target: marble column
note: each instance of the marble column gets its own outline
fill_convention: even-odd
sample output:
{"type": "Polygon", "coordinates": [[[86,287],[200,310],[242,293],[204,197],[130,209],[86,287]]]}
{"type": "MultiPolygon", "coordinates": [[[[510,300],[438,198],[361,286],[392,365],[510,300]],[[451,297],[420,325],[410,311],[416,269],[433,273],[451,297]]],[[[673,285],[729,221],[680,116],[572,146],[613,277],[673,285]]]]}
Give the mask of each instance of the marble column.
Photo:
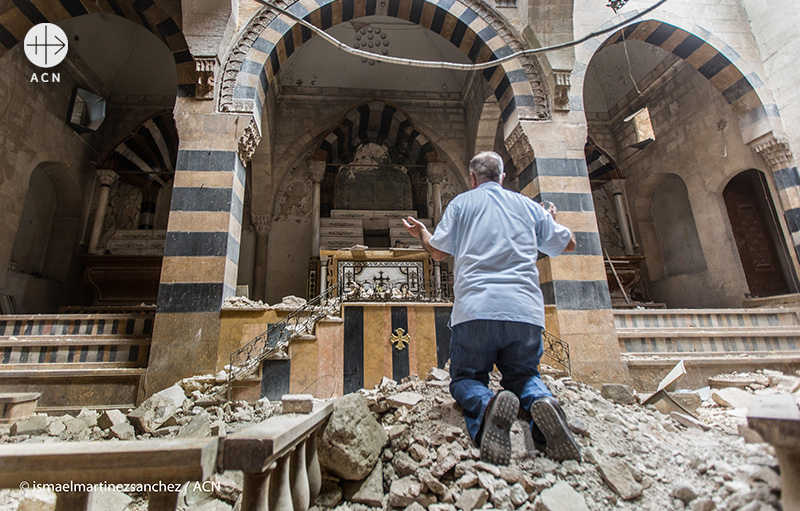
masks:
{"type": "Polygon", "coordinates": [[[266,301],[266,286],[268,241],[269,221],[269,214],[251,214],[251,222],[256,235],[253,277],[253,292],[252,299],[266,301]]]}
{"type": "Polygon", "coordinates": [[[107,169],[97,169],[97,175],[101,186],[98,198],[96,211],[88,249],[89,253],[94,254],[98,253],[98,247],[108,203],[110,192],[110,188],[119,176],[115,171],[107,169]]]}
{"type": "Polygon", "coordinates": [[[800,259],[800,175],[787,137],[771,133],[756,140],[751,146],[765,161],[774,178],[775,185],[777,189],[787,226],[791,236],[791,243],[794,247],[796,254],[800,259]]]}
{"type": "Polygon", "coordinates": [[[142,189],[142,201],[140,211],[139,229],[154,229],[155,215],[157,201],[160,190],[160,187],[155,184],[151,184],[151,185],[142,189]]]}
{"type": "Polygon", "coordinates": [[[622,238],[624,249],[626,255],[632,255],[635,253],[633,237],[629,221],[628,210],[623,179],[611,179],[604,186],[606,191],[612,198],[622,238]]]}
{"type": "Polygon", "coordinates": [[[321,182],[324,177],[326,165],[326,161],[314,160],[309,160],[307,164],[309,176],[312,181],[313,186],[312,197],[312,229],[311,252],[311,257],[318,257],[320,252],[320,196],[321,182]]]}
{"type": "Polygon", "coordinates": [[[319,279],[320,277],[319,294],[321,295],[325,293],[327,289],[327,271],[329,259],[329,256],[320,256],[320,266],[319,279]]]}
{"type": "Polygon", "coordinates": [[[444,177],[446,170],[446,163],[435,162],[427,164],[427,173],[429,182],[432,184],[433,206],[433,221],[434,227],[441,220],[442,212],[441,189],[441,183],[444,177]]]}

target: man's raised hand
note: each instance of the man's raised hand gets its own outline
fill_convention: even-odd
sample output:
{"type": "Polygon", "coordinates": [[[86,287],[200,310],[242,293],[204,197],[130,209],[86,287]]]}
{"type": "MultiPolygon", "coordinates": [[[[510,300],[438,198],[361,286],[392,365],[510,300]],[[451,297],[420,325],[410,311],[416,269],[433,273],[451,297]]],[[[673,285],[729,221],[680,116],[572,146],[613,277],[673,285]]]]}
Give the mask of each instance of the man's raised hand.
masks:
{"type": "Polygon", "coordinates": [[[421,222],[410,216],[409,217],[402,219],[404,226],[409,233],[416,238],[420,238],[422,231],[426,227],[421,222]]]}

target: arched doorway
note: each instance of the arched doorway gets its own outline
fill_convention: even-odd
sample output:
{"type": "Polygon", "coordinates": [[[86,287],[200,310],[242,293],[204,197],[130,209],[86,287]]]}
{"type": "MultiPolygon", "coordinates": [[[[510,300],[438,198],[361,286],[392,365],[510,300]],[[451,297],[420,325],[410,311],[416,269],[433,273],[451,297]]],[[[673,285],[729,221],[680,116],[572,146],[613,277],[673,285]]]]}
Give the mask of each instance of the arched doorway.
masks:
{"type": "Polygon", "coordinates": [[[750,169],[735,176],[725,187],[723,195],[731,227],[751,295],[755,297],[773,296],[797,291],[785,244],[779,230],[775,208],[766,183],[766,177],[761,171],[750,169]]]}

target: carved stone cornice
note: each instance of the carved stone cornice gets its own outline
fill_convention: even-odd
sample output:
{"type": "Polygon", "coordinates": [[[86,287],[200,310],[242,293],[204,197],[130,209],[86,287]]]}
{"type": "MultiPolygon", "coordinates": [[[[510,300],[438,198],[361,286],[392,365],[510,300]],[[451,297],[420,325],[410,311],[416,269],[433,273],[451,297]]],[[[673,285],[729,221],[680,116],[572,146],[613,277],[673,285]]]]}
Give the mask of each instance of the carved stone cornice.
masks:
{"type": "Polygon", "coordinates": [[[440,184],[443,180],[446,174],[447,170],[447,164],[440,162],[433,162],[427,164],[427,174],[428,180],[433,184],[440,184]]]}
{"type": "Polygon", "coordinates": [[[257,235],[267,235],[268,233],[270,221],[270,214],[251,214],[251,224],[253,228],[257,235]]]}
{"type": "Polygon", "coordinates": [[[117,180],[119,176],[114,170],[106,169],[96,169],[96,173],[101,186],[105,186],[109,187],[113,185],[117,180]]]}
{"type": "Polygon", "coordinates": [[[244,130],[238,141],[238,153],[240,158],[243,163],[247,163],[251,160],[256,149],[262,138],[255,121],[251,119],[248,125],[244,130]]]}
{"type": "Polygon", "coordinates": [[[793,166],[794,158],[789,143],[789,137],[777,135],[771,135],[767,138],[753,144],[753,149],[763,158],[770,168],[770,170],[774,171],[793,166]]]}
{"type": "Polygon", "coordinates": [[[554,110],[559,111],[570,111],[569,95],[571,84],[571,73],[568,71],[554,71],[554,92],[553,96],[554,110]]]}
{"type": "Polygon", "coordinates": [[[218,63],[216,55],[208,57],[195,57],[196,75],[195,99],[212,100],[214,97],[214,90],[215,76],[217,69],[218,63]]]}
{"type": "MultiPolygon", "coordinates": [[[[255,41],[263,31],[277,16],[276,12],[270,11],[269,7],[263,7],[251,18],[236,44],[233,47],[229,54],[222,72],[220,102],[220,112],[235,112],[252,113],[253,107],[251,100],[234,100],[234,90],[241,67],[250,49],[255,41]]],[[[277,0],[274,4],[282,8],[286,8],[294,3],[294,1],[277,0]]]]}
{"type": "Polygon", "coordinates": [[[307,160],[307,166],[308,174],[313,183],[321,183],[324,177],[327,164],[325,160],[307,160]]]}
{"type": "MultiPolygon", "coordinates": [[[[251,99],[234,99],[234,91],[240,70],[249,51],[262,32],[277,16],[276,12],[270,11],[269,7],[263,7],[252,17],[229,53],[221,73],[221,87],[219,108],[220,112],[229,112],[252,113],[254,109],[251,99]]],[[[525,71],[533,92],[534,106],[518,107],[519,118],[523,120],[549,120],[551,116],[547,88],[544,82],[542,69],[537,58],[533,56],[520,56],[519,60],[525,71]]],[[[481,0],[457,0],[462,4],[472,9],[496,31],[514,53],[525,49],[523,43],[524,39],[504,17],[481,0]]],[[[278,0],[274,4],[285,9],[294,4],[296,0],[278,0]]]]}
{"type": "Polygon", "coordinates": [[[504,144],[515,165],[520,173],[529,166],[534,160],[534,153],[533,148],[527,136],[522,128],[521,124],[517,124],[507,139],[505,139],[504,144]]]}

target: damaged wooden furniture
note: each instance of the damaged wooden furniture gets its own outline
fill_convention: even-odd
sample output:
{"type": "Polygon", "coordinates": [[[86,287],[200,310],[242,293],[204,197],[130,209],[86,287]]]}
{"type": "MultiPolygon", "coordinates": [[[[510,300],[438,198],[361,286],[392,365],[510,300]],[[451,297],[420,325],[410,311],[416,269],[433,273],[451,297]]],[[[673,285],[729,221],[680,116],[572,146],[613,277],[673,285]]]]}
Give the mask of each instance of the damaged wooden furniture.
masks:
{"type": "Polygon", "coordinates": [[[776,394],[774,395],[763,395],[755,397],[748,411],[747,418],[749,427],[759,433],[764,440],[773,446],[779,463],[781,476],[782,507],[786,510],[800,509],[800,412],[793,396],[789,394],[776,394]]]}
{"type": "Polygon", "coordinates": [[[311,414],[290,414],[273,417],[257,425],[227,437],[135,441],[20,444],[0,446],[0,488],[40,488],[45,485],[50,489],[67,489],[57,493],[56,511],[88,511],[91,505],[91,491],[111,490],[126,491],[125,487],[108,488],[112,485],[128,485],[129,491],[146,491],[149,497],[148,510],[153,511],[173,511],[177,507],[180,489],[183,483],[208,480],[214,473],[229,470],[241,470],[245,472],[241,511],[296,511],[307,510],[319,493],[321,486],[321,474],[317,454],[317,434],[333,410],[333,403],[318,404],[311,414]]]}

